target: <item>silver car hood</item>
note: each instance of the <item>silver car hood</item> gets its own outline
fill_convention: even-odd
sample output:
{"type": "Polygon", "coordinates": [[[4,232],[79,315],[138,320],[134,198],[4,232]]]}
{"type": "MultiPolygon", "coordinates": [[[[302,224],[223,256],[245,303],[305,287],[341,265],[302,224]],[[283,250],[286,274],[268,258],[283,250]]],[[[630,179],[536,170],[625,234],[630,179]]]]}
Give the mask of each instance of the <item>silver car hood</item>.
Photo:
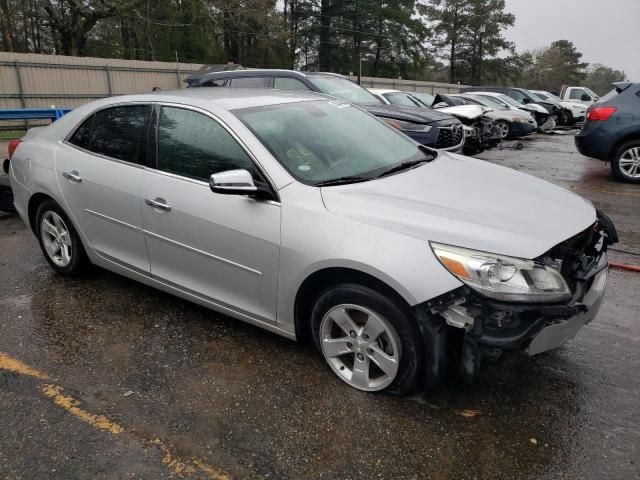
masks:
{"type": "Polygon", "coordinates": [[[596,213],[591,203],[577,195],[547,182],[511,169],[455,154],[441,153],[436,160],[417,168],[376,180],[348,185],[325,187],[321,189],[324,204],[331,213],[421,239],[465,247],[500,254],[532,259],[590,226],[596,221],[596,213]]]}

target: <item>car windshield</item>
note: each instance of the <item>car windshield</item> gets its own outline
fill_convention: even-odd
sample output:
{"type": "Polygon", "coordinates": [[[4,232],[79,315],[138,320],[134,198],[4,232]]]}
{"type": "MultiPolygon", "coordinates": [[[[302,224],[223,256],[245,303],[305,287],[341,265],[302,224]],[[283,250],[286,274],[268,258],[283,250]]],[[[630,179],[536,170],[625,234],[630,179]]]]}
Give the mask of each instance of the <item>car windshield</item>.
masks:
{"type": "Polygon", "coordinates": [[[479,96],[470,96],[475,100],[485,106],[492,108],[496,110],[505,110],[509,109],[503,104],[489,97],[479,96]]]}
{"type": "Polygon", "coordinates": [[[432,105],[435,98],[434,95],[428,94],[429,93],[417,92],[406,92],[408,93],[414,98],[415,98],[422,102],[425,106],[429,107],[432,105]]]}
{"type": "Polygon", "coordinates": [[[538,101],[546,101],[543,97],[543,96],[534,92],[530,91],[528,92],[530,96],[533,100],[538,101]]]}
{"type": "Polygon", "coordinates": [[[600,96],[588,88],[586,87],[584,87],[584,90],[592,96],[592,98],[596,100],[600,98],[600,96]]]}
{"type": "Polygon", "coordinates": [[[407,93],[401,92],[391,92],[383,94],[383,95],[390,103],[394,105],[416,107],[429,107],[418,99],[407,93]]]}
{"type": "Polygon", "coordinates": [[[428,156],[412,140],[363,111],[347,103],[337,101],[310,101],[241,109],[233,112],[257,137],[292,175],[302,182],[311,185],[353,177],[353,181],[360,181],[374,178],[383,172],[403,163],[420,160],[428,156]]]}
{"type": "Polygon", "coordinates": [[[523,106],[523,104],[506,95],[502,94],[497,98],[508,104],[517,108],[519,108],[523,106]]]}
{"type": "Polygon", "coordinates": [[[558,102],[562,101],[562,99],[556,95],[552,93],[546,92],[545,93],[547,96],[548,97],[558,102]]]}
{"type": "Polygon", "coordinates": [[[381,100],[362,87],[347,79],[338,77],[330,76],[314,75],[309,78],[321,92],[347,101],[352,103],[361,104],[384,104],[381,100]]]}

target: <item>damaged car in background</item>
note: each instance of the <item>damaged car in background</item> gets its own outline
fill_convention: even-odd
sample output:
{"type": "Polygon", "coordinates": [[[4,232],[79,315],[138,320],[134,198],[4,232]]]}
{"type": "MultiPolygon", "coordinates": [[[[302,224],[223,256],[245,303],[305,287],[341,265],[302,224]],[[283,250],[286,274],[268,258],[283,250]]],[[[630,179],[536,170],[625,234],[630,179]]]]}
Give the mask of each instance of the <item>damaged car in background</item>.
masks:
{"type": "Polygon", "coordinates": [[[561,346],[594,318],[602,302],[608,273],[607,247],[618,239],[612,222],[582,197],[529,175],[469,157],[425,148],[385,122],[342,100],[310,92],[255,89],[199,88],[106,98],[79,107],[50,126],[29,132],[10,157],[9,174],[18,214],[32,230],[49,265],[61,275],[77,275],[91,263],[288,338],[311,341],[338,378],[358,390],[408,394],[417,390],[436,391],[449,371],[458,370],[464,379],[474,379],[482,359],[510,351],[523,351],[533,355],[561,346]]]}
{"type": "Polygon", "coordinates": [[[515,111],[523,111],[529,113],[535,120],[539,131],[544,133],[552,131],[557,126],[552,116],[547,109],[540,105],[534,104],[533,103],[523,104],[504,94],[495,92],[473,91],[472,93],[476,96],[490,98],[515,111]]]}
{"type": "Polygon", "coordinates": [[[484,112],[490,110],[476,105],[464,105],[463,102],[455,103],[440,95],[429,96],[432,104],[428,105],[422,100],[416,96],[416,92],[409,92],[387,89],[369,89],[369,91],[388,104],[409,107],[409,106],[431,110],[433,109],[451,115],[461,121],[464,126],[465,138],[463,153],[467,155],[474,155],[499,144],[501,140],[500,132],[489,117],[484,112]]]}
{"type": "Polygon", "coordinates": [[[456,101],[471,105],[480,105],[486,107],[484,114],[493,121],[502,139],[513,138],[520,138],[537,132],[537,124],[530,113],[519,110],[511,109],[503,104],[489,97],[475,96],[472,94],[451,94],[446,96],[456,103],[456,101]]]}

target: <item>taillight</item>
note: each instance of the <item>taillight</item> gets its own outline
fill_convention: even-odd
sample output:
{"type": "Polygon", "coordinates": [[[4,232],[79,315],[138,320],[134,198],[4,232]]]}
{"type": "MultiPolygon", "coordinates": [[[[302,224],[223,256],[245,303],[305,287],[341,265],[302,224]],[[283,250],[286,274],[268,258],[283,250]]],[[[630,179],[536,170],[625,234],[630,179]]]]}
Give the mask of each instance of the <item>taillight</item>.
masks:
{"type": "Polygon", "coordinates": [[[606,121],[617,111],[616,107],[597,107],[590,110],[587,114],[587,119],[591,121],[606,121]]]}
{"type": "Polygon", "coordinates": [[[17,139],[13,139],[15,140],[10,140],[8,144],[8,155],[9,159],[11,159],[15,151],[19,145],[22,141],[23,140],[17,139]]]}

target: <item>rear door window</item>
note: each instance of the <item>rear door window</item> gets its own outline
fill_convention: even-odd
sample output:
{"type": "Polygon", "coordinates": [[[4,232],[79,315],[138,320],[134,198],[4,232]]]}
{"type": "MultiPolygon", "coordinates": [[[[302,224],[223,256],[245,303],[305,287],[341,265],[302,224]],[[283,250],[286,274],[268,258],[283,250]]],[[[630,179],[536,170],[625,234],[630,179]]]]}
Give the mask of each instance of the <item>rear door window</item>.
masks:
{"type": "Polygon", "coordinates": [[[141,165],[146,164],[146,140],[148,123],[151,111],[151,105],[122,105],[101,110],[88,119],[77,129],[69,140],[69,142],[86,150],[111,158],[141,165]]]}
{"type": "Polygon", "coordinates": [[[83,122],[69,139],[69,143],[70,143],[86,150],[90,150],[91,132],[92,126],[95,115],[91,115],[90,117],[83,122]]]}
{"type": "Polygon", "coordinates": [[[231,79],[230,87],[234,88],[264,88],[266,85],[266,77],[240,77],[231,79]]]}

